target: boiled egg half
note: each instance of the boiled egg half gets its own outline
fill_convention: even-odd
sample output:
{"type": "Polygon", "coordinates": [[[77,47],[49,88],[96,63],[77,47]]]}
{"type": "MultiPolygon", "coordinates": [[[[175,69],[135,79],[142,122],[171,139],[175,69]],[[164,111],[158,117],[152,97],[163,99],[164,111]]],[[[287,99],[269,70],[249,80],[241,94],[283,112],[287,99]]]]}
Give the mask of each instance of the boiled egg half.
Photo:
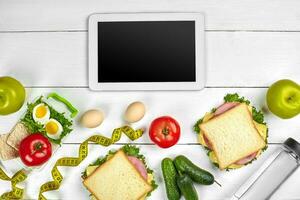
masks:
{"type": "Polygon", "coordinates": [[[55,119],[51,119],[45,124],[45,128],[47,136],[53,139],[59,139],[61,135],[62,131],[63,133],[63,128],[61,124],[56,120],[55,119]]]}
{"type": "Polygon", "coordinates": [[[44,124],[49,120],[50,116],[50,111],[48,106],[43,103],[39,103],[41,104],[36,105],[33,110],[33,118],[35,122],[40,122],[38,123],[44,124]]]}

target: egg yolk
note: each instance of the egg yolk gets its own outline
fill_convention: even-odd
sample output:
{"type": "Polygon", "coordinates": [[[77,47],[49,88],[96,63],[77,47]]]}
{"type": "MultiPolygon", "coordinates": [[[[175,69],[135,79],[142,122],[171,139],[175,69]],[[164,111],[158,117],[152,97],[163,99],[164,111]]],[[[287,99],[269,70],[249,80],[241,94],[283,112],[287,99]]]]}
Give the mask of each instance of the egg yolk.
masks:
{"type": "Polygon", "coordinates": [[[57,133],[58,129],[58,125],[54,122],[51,121],[47,123],[45,127],[47,133],[52,134],[53,135],[57,133]]]}
{"type": "Polygon", "coordinates": [[[47,112],[46,106],[44,105],[39,106],[36,110],[36,113],[35,114],[37,118],[41,118],[45,116],[47,112]]]}

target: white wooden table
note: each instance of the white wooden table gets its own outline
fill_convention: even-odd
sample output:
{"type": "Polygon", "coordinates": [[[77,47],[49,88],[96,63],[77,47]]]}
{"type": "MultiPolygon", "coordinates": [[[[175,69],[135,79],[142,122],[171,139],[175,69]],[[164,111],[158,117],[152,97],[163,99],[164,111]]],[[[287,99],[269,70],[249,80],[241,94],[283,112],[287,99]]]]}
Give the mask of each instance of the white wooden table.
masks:
{"type": "MultiPolygon", "coordinates": [[[[266,119],[270,128],[268,150],[254,163],[241,169],[228,172],[222,172],[212,167],[202,147],[197,144],[196,136],[192,131],[192,124],[209,109],[221,103],[224,95],[230,92],[236,92],[249,98],[256,107],[265,107],[265,94],[268,86],[277,79],[288,78],[300,82],[300,0],[247,0],[243,1],[233,0],[115,0],[0,0],[0,76],[9,75],[18,79],[26,85],[29,100],[47,92],[56,91],[69,99],[82,111],[97,107],[102,108],[106,114],[106,119],[100,127],[94,130],[81,129],[76,122],[74,132],[65,140],[63,145],[43,170],[31,173],[26,183],[26,199],[36,199],[40,185],[50,179],[50,170],[55,161],[62,156],[76,156],[79,143],[94,133],[100,133],[109,136],[113,128],[123,124],[122,115],[128,103],[137,100],[145,101],[148,111],[144,119],[133,126],[137,128],[147,126],[156,117],[162,115],[171,115],[179,121],[182,127],[182,137],[177,145],[169,149],[163,150],[152,144],[147,133],[140,139],[136,141],[147,158],[150,166],[155,169],[156,177],[159,187],[149,199],[166,199],[160,168],[160,162],[163,157],[184,154],[196,163],[212,172],[223,187],[219,187],[215,184],[211,186],[196,186],[201,199],[229,199],[235,191],[288,136],[300,140],[300,116],[289,120],[281,120],[267,112],[266,119]],[[194,11],[206,13],[206,40],[207,86],[203,91],[189,92],[90,92],[87,85],[87,18],[91,13],[102,12],[145,12],[167,11],[194,11]]],[[[45,195],[50,199],[88,199],[89,194],[81,183],[80,175],[84,168],[99,156],[105,155],[109,148],[118,148],[129,140],[123,136],[121,142],[108,148],[91,145],[90,156],[77,168],[61,168],[65,179],[59,192],[50,192],[45,195]]],[[[300,169],[277,190],[272,199],[300,199],[300,169]]],[[[26,108],[24,106],[20,112],[4,117],[0,117],[0,135],[8,132],[16,122],[26,108]]],[[[5,182],[0,181],[0,193],[8,190],[10,186],[5,182]]],[[[12,166],[10,171],[16,171],[18,167],[12,166]]]]}

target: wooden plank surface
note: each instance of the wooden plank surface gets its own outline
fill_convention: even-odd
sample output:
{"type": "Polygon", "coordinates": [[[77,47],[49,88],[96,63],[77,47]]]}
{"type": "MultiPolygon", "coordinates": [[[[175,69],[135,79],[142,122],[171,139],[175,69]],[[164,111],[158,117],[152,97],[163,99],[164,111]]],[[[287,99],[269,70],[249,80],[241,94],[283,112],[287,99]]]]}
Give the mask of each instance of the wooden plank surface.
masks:
{"type": "MultiPolygon", "coordinates": [[[[223,101],[223,97],[228,93],[237,93],[246,97],[259,109],[263,108],[267,122],[269,126],[269,143],[280,143],[289,137],[293,137],[300,140],[299,130],[300,126],[299,122],[300,116],[287,120],[282,120],[276,117],[267,110],[265,103],[266,88],[208,88],[201,91],[179,92],[92,92],[85,88],[64,88],[66,89],[56,88],[54,89],[48,88],[46,89],[32,89],[28,91],[29,102],[43,94],[55,91],[64,96],[76,105],[80,112],[75,121],[74,131],[71,136],[66,138],[65,143],[77,143],[83,141],[91,135],[96,133],[110,136],[112,129],[124,125],[123,116],[127,106],[132,102],[138,100],[144,102],[147,108],[147,112],[144,118],[140,121],[132,125],[136,128],[148,128],[152,120],[158,116],[167,115],[172,116],[179,121],[182,129],[182,135],[179,142],[182,144],[197,143],[197,135],[192,131],[192,127],[196,121],[213,108],[219,106],[223,101]],[[106,116],[105,120],[99,128],[91,129],[82,128],[78,122],[82,113],[87,109],[99,108],[103,110],[106,116]]],[[[1,117],[0,124],[0,133],[5,133],[9,131],[26,110],[25,104],[21,111],[12,115],[1,117]]],[[[136,141],[137,143],[151,143],[146,129],[146,136],[136,141]]],[[[65,111],[63,106],[52,101],[57,108],[65,111]]],[[[119,142],[130,142],[125,137],[119,142]]]]}
{"type": "Polygon", "coordinates": [[[300,31],[300,2],[297,0],[277,0],[273,1],[265,0],[246,0],[242,1],[234,0],[221,1],[217,0],[153,0],[131,0],[127,1],[119,0],[89,0],[88,2],[83,0],[45,0],[41,1],[37,0],[0,0],[0,31],[32,31],[83,30],[87,30],[87,18],[91,13],[108,12],[188,12],[203,12],[206,16],[206,29],[211,30],[267,30],[296,31],[300,31]]]}
{"type": "MultiPolygon", "coordinates": [[[[195,163],[203,168],[208,170],[213,173],[217,181],[221,183],[223,187],[220,187],[215,184],[208,186],[195,185],[201,199],[212,200],[229,199],[244,181],[255,172],[266,159],[273,153],[277,152],[280,145],[271,145],[268,149],[258,160],[247,166],[238,170],[234,170],[227,172],[223,172],[212,166],[206,155],[205,151],[199,145],[178,145],[168,149],[160,149],[152,145],[139,145],[143,154],[146,156],[148,164],[155,172],[156,180],[159,185],[158,189],[152,194],[149,200],[166,199],[164,185],[160,167],[161,160],[165,157],[169,157],[173,158],[177,155],[181,154],[185,155],[195,163]]],[[[121,147],[121,145],[114,145],[108,148],[101,147],[97,145],[89,145],[90,153],[87,159],[77,167],[73,168],[68,168],[60,167],[60,169],[65,178],[59,192],[49,192],[45,195],[50,199],[60,199],[71,200],[75,197],[78,199],[88,199],[89,194],[82,184],[81,181],[81,172],[83,172],[86,166],[99,157],[105,155],[109,149],[117,149],[121,147]]],[[[50,175],[51,167],[57,159],[66,156],[77,156],[77,150],[80,145],[63,145],[56,155],[52,157],[48,164],[42,171],[31,173],[25,183],[26,187],[26,199],[36,199],[39,190],[39,186],[43,183],[50,180],[50,175]]],[[[290,187],[297,179],[300,175],[300,170],[297,170],[293,176],[274,194],[272,200],[279,199],[300,199],[300,192],[293,187],[290,187]]],[[[11,162],[4,163],[8,168],[13,169],[18,167],[13,163],[17,161],[9,161],[11,162]]],[[[0,193],[9,188],[5,185],[7,187],[0,187],[0,193]]]]}
{"type": "MultiPolygon", "coordinates": [[[[268,86],[273,82],[282,78],[288,78],[300,81],[300,32],[279,32],[281,33],[267,32],[260,33],[254,32],[206,32],[206,43],[207,87],[264,87],[268,86]]],[[[0,33],[0,76],[6,75],[10,75],[15,77],[21,81],[27,86],[42,87],[62,87],[87,86],[87,36],[85,32],[47,32],[35,33],[0,33]]]]}
{"type": "MultiPolygon", "coordinates": [[[[220,189],[217,185],[196,187],[201,199],[216,200],[230,198],[234,192],[279,146],[288,136],[300,140],[299,127],[299,116],[290,120],[280,120],[265,109],[265,100],[266,87],[278,79],[287,78],[300,82],[300,1],[296,0],[247,0],[243,1],[231,0],[224,1],[210,0],[105,0],[0,0],[0,76],[8,75],[16,77],[27,86],[28,100],[51,91],[57,91],[72,101],[82,112],[90,108],[101,108],[106,114],[106,120],[99,128],[90,130],[80,127],[78,123],[79,117],[75,119],[75,130],[64,142],[63,146],[52,158],[44,169],[31,173],[26,183],[26,199],[36,199],[39,185],[50,179],[50,170],[56,159],[65,156],[76,156],[79,143],[94,133],[100,133],[109,136],[113,128],[124,124],[122,116],[127,104],[138,99],[146,103],[148,113],[143,120],[133,125],[134,128],[147,127],[155,117],[168,114],[176,118],[182,126],[182,136],[178,145],[166,150],[162,150],[153,145],[146,132],[142,138],[136,141],[147,158],[150,166],[155,169],[159,186],[150,199],[166,199],[160,168],[160,162],[163,157],[184,154],[202,167],[211,170],[216,178],[224,186],[220,189]],[[87,18],[91,13],[100,12],[176,12],[203,12],[206,17],[206,38],[207,88],[201,91],[191,92],[92,92],[87,89],[87,18]],[[221,103],[224,95],[230,92],[236,92],[247,97],[259,108],[263,108],[270,130],[268,150],[256,161],[244,168],[228,172],[222,172],[212,167],[202,147],[197,144],[197,137],[192,131],[192,124],[207,111],[221,103]]],[[[91,145],[89,157],[79,167],[61,169],[66,178],[60,191],[47,193],[49,199],[88,199],[88,193],[81,184],[80,175],[86,166],[109,149],[91,145]]],[[[273,200],[300,199],[300,192],[296,188],[299,182],[300,170],[298,169],[279,189],[272,198],[273,200]]],[[[0,134],[8,132],[25,110],[25,105],[20,112],[0,118],[0,134]]],[[[19,167],[14,160],[4,163],[9,170],[16,171],[19,167]]],[[[9,189],[9,184],[0,180],[0,194],[9,189]]],[[[121,142],[111,148],[119,148],[122,144],[130,141],[123,136],[121,142]]],[[[63,106],[57,105],[58,110],[63,106]]]]}

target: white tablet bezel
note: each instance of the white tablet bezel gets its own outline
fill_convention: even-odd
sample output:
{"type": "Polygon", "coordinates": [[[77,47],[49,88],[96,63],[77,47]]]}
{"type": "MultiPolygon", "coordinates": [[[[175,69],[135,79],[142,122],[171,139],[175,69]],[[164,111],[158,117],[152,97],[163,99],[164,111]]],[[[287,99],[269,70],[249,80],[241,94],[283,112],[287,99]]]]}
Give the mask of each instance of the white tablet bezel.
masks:
{"type": "Polygon", "coordinates": [[[93,90],[199,90],[205,87],[205,83],[206,73],[205,66],[204,49],[205,45],[204,32],[204,16],[200,13],[130,13],[114,14],[111,13],[107,14],[94,14],[89,17],[89,25],[88,29],[89,43],[89,88],[93,90]],[[108,83],[98,82],[98,22],[129,21],[195,21],[195,46],[196,82],[130,82],[108,83]]]}

